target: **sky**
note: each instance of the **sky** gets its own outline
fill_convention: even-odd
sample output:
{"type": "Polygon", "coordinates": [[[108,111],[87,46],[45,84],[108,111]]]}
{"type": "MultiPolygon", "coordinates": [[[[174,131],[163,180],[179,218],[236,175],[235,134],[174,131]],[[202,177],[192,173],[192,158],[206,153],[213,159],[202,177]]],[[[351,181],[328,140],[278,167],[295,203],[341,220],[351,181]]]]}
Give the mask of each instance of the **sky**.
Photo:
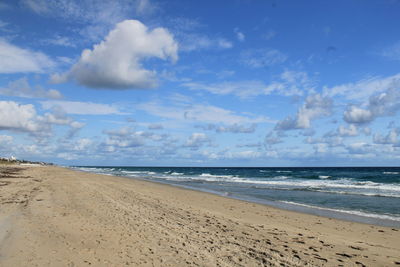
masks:
{"type": "Polygon", "coordinates": [[[332,1],[306,0],[159,1],[153,0],[0,0],[0,156],[70,165],[167,166],[400,166],[400,0],[340,0],[332,1]]]}

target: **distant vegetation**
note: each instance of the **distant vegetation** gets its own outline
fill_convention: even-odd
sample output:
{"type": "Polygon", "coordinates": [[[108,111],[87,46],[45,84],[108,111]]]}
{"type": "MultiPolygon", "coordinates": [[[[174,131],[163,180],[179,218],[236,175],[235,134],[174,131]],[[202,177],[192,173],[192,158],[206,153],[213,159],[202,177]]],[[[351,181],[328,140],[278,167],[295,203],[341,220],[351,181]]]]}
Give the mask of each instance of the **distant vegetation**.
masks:
{"type": "Polygon", "coordinates": [[[49,165],[53,165],[52,163],[40,162],[35,161],[21,160],[17,159],[13,157],[7,158],[0,157],[0,163],[1,165],[8,164],[32,164],[49,165]]]}

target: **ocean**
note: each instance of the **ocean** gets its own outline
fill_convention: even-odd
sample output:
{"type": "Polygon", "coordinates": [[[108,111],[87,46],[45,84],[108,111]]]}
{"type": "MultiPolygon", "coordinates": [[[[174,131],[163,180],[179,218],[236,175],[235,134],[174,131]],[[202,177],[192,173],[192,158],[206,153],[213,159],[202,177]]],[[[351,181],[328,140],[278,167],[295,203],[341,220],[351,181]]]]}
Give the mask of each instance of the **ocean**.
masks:
{"type": "Polygon", "coordinates": [[[238,199],[269,205],[280,208],[340,219],[400,228],[400,167],[284,167],[264,167],[260,168],[250,167],[136,167],[76,166],[71,168],[95,173],[141,179],[164,183],[207,192],[238,199]]]}

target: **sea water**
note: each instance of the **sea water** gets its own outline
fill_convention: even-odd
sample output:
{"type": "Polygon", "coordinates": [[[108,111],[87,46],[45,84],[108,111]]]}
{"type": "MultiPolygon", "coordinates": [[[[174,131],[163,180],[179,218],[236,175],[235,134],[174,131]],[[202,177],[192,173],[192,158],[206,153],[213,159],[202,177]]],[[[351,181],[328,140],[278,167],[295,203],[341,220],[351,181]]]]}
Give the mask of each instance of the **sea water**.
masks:
{"type": "Polygon", "coordinates": [[[270,205],[281,208],[341,219],[396,227],[400,227],[400,167],[329,167],[285,168],[274,168],[220,167],[118,167],[78,166],[72,168],[96,173],[150,180],[218,194],[234,198],[270,205]]]}

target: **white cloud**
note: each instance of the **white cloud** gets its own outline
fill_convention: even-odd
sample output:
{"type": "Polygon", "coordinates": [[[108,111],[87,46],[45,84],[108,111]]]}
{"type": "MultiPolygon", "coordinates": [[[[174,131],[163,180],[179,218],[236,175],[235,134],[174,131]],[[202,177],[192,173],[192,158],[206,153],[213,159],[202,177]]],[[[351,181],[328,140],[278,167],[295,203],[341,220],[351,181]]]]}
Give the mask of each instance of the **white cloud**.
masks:
{"type": "Polygon", "coordinates": [[[151,14],[157,9],[157,6],[149,0],[115,0],[111,1],[95,0],[54,0],[50,1],[42,0],[21,0],[22,5],[34,12],[42,16],[52,17],[63,20],[69,24],[78,24],[80,28],[79,34],[84,37],[83,42],[88,41],[97,41],[101,38],[117,23],[129,18],[135,17],[139,17],[151,14]]]}
{"type": "Polygon", "coordinates": [[[0,135],[0,145],[5,145],[9,144],[13,142],[13,138],[12,136],[4,135],[0,135]]]}
{"type": "Polygon", "coordinates": [[[220,36],[212,36],[205,34],[201,32],[206,25],[203,24],[197,19],[181,17],[176,17],[172,18],[167,18],[166,21],[167,24],[176,37],[179,43],[179,47],[180,51],[187,52],[202,50],[219,50],[232,48],[233,46],[232,42],[220,36]]]}
{"type": "Polygon", "coordinates": [[[48,109],[60,108],[64,112],[68,114],[91,115],[100,115],[119,114],[121,115],[126,113],[121,112],[118,108],[112,105],[106,104],[102,104],[89,102],[67,101],[56,101],[50,100],[48,101],[42,101],[40,102],[43,108],[48,109]]]}
{"type": "MultiPolygon", "coordinates": [[[[263,156],[263,153],[262,153],[258,151],[246,150],[248,151],[240,151],[234,152],[228,151],[224,154],[224,158],[233,159],[254,159],[263,156]]],[[[271,154],[267,156],[274,156],[271,154]]]]}
{"type": "Polygon", "coordinates": [[[314,145],[314,149],[316,153],[324,153],[328,152],[328,145],[325,143],[319,143],[314,145]]]}
{"type": "MultiPolygon", "coordinates": [[[[72,120],[64,115],[65,114],[60,113],[56,113],[54,114],[50,113],[46,113],[45,115],[46,121],[47,123],[61,125],[67,125],[73,122],[72,121],[72,120]]],[[[77,123],[78,125],[80,124],[76,122],[72,125],[76,126],[77,123]]]]}
{"type": "Polygon", "coordinates": [[[66,135],[66,138],[69,139],[70,139],[76,135],[79,130],[83,128],[86,124],[84,123],[79,122],[75,121],[70,121],[69,124],[70,128],[66,135]]]}
{"type": "Polygon", "coordinates": [[[256,143],[251,143],[237,144],[236,147],[241,148],[246,148],[244,147],[250,148],[254,148],[261,149],[263,146],[264,145],[260,142],[256,143]]]}
{"type": "Polygon", "coordinates": [[[187,140],[185,144],[184,145],[185,147],[189,147],[193,149],[198,149],[202,146],[207,143],[209,144],[210,143],[210,139],[209,138],[206,134],[202,133],[193,133],[187,140]]]}
{"type": "Polygon", "coordinates": [[[323,94],[331,97],[338,96],[342,96],[350,100],[366,101],[371,95],[385,91],[393,87],[397,87],[400,82],[400,73],[387,77],[374,77],[361,80],[355,83],[349,83],[336,86],[330,88],[326,87],[323,88],[323,94]]]}
{"type": "Polygon", "coordinates": [[[185,110],[184,114],[184,118],[188,120],[203,122],[220,123],[230,124],[241,123],[248,123],[267,122],[271,122],[271,120],[265,117],[257,117],[251,118],[247,116],[239,115],[233,111],[221,108],[216,106],[196,104],[185,110]]]}
{"type": "Polygon", "coordinates": [[[347,110],[345,112],[343,117],[346,122],[351,123],[367,123],[373,120],[374,118],[374,116],[370,110],[362,109],[355,106],[349,106],[347,110]]]}
{"type": "MultiPolygon", "coordinates": [[[[40,14],[44,14],[50,12],[50,7],[48,6],[49,4],[47,1],[43,0],[22,0],[21,3],[36,13],[40,14]]],[[[69,10],[68,8],[67,10],[69,10]]]]}
{"type": "Polygon", "coordinates": [[[228,125],[221,125],[209,124],[205,126],[196,126],[197,128],[201,128],[204,130],[210,130],[214,131],[218,133],[254,133],[257,125],[254,123],[250,125],[242,125],[235,123],[236,124],[228,125]]]}
{"type": "Polygon", "coordinates": [[[199,19],[195,18],[182,17],[178,17],[174,16],[175,17],[171,17],[167,18],[166,23],[168,23],[169,27],[173,29],[174,33],[178,35],[182,35],[182,34],[191,32],[195,32],[199,31],[199,29],[203,28],[205,25],[201,23],[199,19]]]}
{"type": "Polygon", "coordinates": [[[241,62],[251,67],[255,68],[270,67],[274,65],[280,64],[285,62],[288,56],[278,50],[274,49],[253,49],[251,50],[247,50],[241,53],[241,62]]]}
{"type": "Polygon", "coordinates": [[[399,133],[400,131],[399,129],[391,129],[387,135],[385,136],[382,135],[378,133],[379,134],[374,134],[373,138],[373,142],[376,144],[385,144],[400,145],[399,133]]]}
{"type": "Polygon", "coordinates": [[[387,116],[394,116],[400,108],[400,81],[399,79],[395,85],[394,83],[392,87],[381,93],[373,95],[369,98],[368,105],[364,108],[360,108],[353,105],[349,106],[344,114],[344,118],[347,122],[352,123],[367,123],[372,121],[378,117],[387,116]]]}
{"type": "Polygon", "coordinates": [[[216,128],[216,132],[221,132],[240,133],[254,133],[257,125],[254,123],[249,126],[242,125],[236,124],[225,126],[219,126],[216,128]]]}
{"type": "Polygon", "coordinates": [[[400,108],[400,80],[399,80],[396,85],[382,93],[375,95],[371,96],[369,100],[369,108],[374,115],[377,116],[392,116],[396,114],[396,113],[400,108]]]}
{"type": "Polygon", "coordinates": [[[383,49],[380,54],[384,57],[391,60],[400,60],[400,41],[396,43],[383,49]]]}
{"type": "Polygon", "coordinates": [[[191,90],[202,90],[207,91],[211,93],[221,95],[225,95],[232,94],[242,98],[246,98],[264,94],[267,87],[264,83],[260,81],[255,80],[253,81],[247,81],[229,82],[225,82],[208,84],[196,82],[191,82],[183,83],[182,85],[187,88],[191,90]]]}
{"type": "Polygon", "coordinates": [[[195,33],[180,33],[179,37],[180,45],[180,50],[183,51],[188,52],[200,50],[213,49],[228,49],[233,47],[233,45],[229,40],[222,38],[213,38],[206,35],[195,33]]]}
{"type": "Polygon", "coordinates": [[[343,140],[345,140],[336,133],[328,133],[322,138],[317,138],[307,137],[304,141],[304,143],[311,144],[324,144],[328,147],[342,147],[343,145],[343,140]]]}
{"type": "Polygon", "coordinates": [[[84,151],[88,150],[88,149],[93,143],[94,142],[90,139],[84,138],[77,140],[75,144],[74,144],[72,149],[76,151],[84,151]]]}
{"type": "Polygon", "coordinates": [[[52,125],[60,125],[67,126],[74,128],[80,126],[79,128],[83,126],[81,123],[73,121],[72,119],[65,116],[61,113],[57,111],[53,113],[46,113],[43,115],[38,115],[34,106],[30,104],[24,105],[16,102],[10,101],[0,101],[0,130],[9,130],[19,132],[26,132],[38,136],[46,136],[51,135],[52,125]]]}
{"type": "Polygon", "coordinates": [[[60,92],[56,90],[52,89],[47,90],[39,86],[38,86],[34,89],[31,88],[26,77],[8,83],[7,87],[3,88],[0,88],[0,95],[12,96],[30,98],[43,98],[58,99],[62,98],[62,96],[60,92]]]}
{"type": "Polygon", "coordinates": [[[55,35],[54,37],[50,39],[46,39],[42,41],[45,44],[56,45],[54,46],[72,47],[72,48],[76,47],[76,42],[65,36],[55,35]]]}
{"type": "Polygon", "coordinates": [[[286,96],[300,95],[304,95],[304,93],[315,93],[315,85],[314,81],[310,78],[306,72],[294,71],[289,71],[287,70],[282,73],[277,81],[273,81],[272,83],[268,84],[264,91],[266,95],[274,93],[286,96]]]}
{"type": "Polygon", "coordinates": [[[314,81],[304,72],[290,71],[287,70],[280,74],[279,79],[268,84],[258,80],[251,80],[231,82],[208,83],[194,82],[187,82],[180,84],[183,86],[192,90],[200,90],[207,91],[214,94],[221,95],[227,95],[232,94],[242,98],[248,98],[260,95],[265,95],[276,94],[285,96],[304,95],[304,93],[314,93],[315,89],[314,81]]]}
{"type": "Polygon", "coordinates": [[[169,144],[169,148],[165,147],[146,145],[146,141],[155,142],[168,141],[169,135],[167,134],[159,135],[151,132],[141,131],[136,131],[129,127],[123,127],[118,129],[112,130],[107,130],[103,132],[107,135],[106,140],[99,144],[98,148],[103,152],[109,153],[114,152],[121,152],[128,153],[124,155],[130,158],[132,155],[139,154],[143,156],[149,157],[153,157],[157,154],[167,150],[171,148],[171,144],[169,144]]]}
{"type": "Polygon", "coordinates": [[[275,131],[271,131],[266,135],[265,140],[266,145],[271,146],[280,143],[284,142],[283,141],[281,137],[282,137],[280,133],[275,131]]]}
{"type": "Polygon", "coordinates": [[[32,51],[28,49],[21,48],[12,44],[5,40],[0,39],[0,73],[26,73],[31,72],[40,73],[47,69],[54,67],[55,63],[47,56],[44,53],[32,51]]]}
{"type": "Polygon", "coordinates": [[[60,64],[67,65],[72,65],[74,63],[74,59],[68,57],[58,56],[57,59],[60,64]]]}
{"type": "Polygon", "coordinates": [[[140,15],[146,15],[152,13],[156,8],[156,6],[148,0],[137,0],[136,3],[136,12],[140,15]]]}
{"type": "Polygon", "coordinates": [[[40,122],[40,120],[37,115],[34,106],[29,104],[27,105],[21,105],[15,102],[9,101],[0,101],[0,130],[10,130],[31,132],[35,132],[40,130],[44,126],[40,122]]]}
{"type": "Polygon", "coordinates": [[[221,38],[217,40],[218,44],[219,47],[221,48],[228,49],[233,47],[233,44],[229,41],[223,38],[221,38]]]}
{"type": "Polygon", "coordinates": [[[70,124],[73,129],[79,129],[83,127],[84,126],[86,125],[83,123],[77,122],[75,121],[70,124]]]}
{"type": "Polygon", "coordinates": [[[115,151],[119,149],[123,149],[141,146],[145,144],[145,140],[143,136],[139,132],[135,132],[135,131],[129,128],[120,128],[122,129],[106,131],[105,133],[109,136],[106,140],[103,145],[106,147],[106,150],[111,152],[115,151]]]}
{"type": "Polygon", "coordinates": [[[157,28],[150,30],[143,24],[136,20],[125,20],[117,25],[100,44],[95,45],[93,50],[85,49],[82,54],[78,62],[73,66],[69,72],[63,75],[56,75],[52,78],[54,82],[61,82],[68,79],[72,79],[85,86],[95,88],[119,89],[140,88],[151,88],[157,86],[156,72],[151,70],[145,69],[142,65],[142,60],[150,58],[158,58],[164,60],[170,59],[175,62],[178,58],[177,54],[178,46],[173,37],[165,28],[157,28]]]}
{"type": "Polygon", "coordinates": [[[353,124],[350,124],[348,128],[347,128],[341,124],[338,129],[338,134],[341,136],[356,136],[358,135],[358,131],[357,127],[353,124]]]}
{"type": "Polygon", "coordinates": [[[237,36],[238,40],[243,42],[245,39],[245,35],[241,32],[237,32],[237,36]]]}
{"type": "Polygon", "coordinates": [[[244,33],[238,30],[240,29],[236,28],[235,27],[234,31],[236,34],[237,39],[242,42],[245,41],[245,35],[243,34],[244,33]]]}
{"type": "Polygon", "coordinates": [[[148,129],[153,130],[162,130],[164,128],[162,124],[149,124],[148,127],[148,129]]]}
{"type": "Polygon", "coordinates": [[[263,157],[276,157],[277,153],[274,151],[268,151],[264,153],[257,151],[248,150],[242,151],[234,151],[224,150],[219,152],[215,152],[204,150],[206,151],[201,151],[200,155],[208,159],[208,160],[235,159],[246,160],[255,159],[263,157]]]}
{"type": "Polygon", "coordinates": [[[178,106],[163,105],[157,102],[149,102],[147,103],[140,104],[136,107],[140,110],[143,110],[150,114],[158,117],[172,119],[184,122],[197,122],[214,123],[231,124],[270,122],[275,122],[267,117],[260,116],[256,117],[251,117],[247,115],[241,115],[231,110],[224,109],[216,106],[209,105],[197,104],[178,106]]]}
{"type": "Polygon", "coordinates": [[[373,146],[367,143],[363,142],[356,142],[358,143],[354,143],[350,144],[346,147],[350,154],[359,154],[364,156],[368,156],[370,154],[375,153],[378,151],[374,150],[373,146]]]}
{"type": "Polygon", "coordinates": [[[311,127],[311,121],[317,118],[330,115],[332,112],[332,108],[333,102],[331,98],[327,97],[323,97],[319,94],[314,94],[316,95],[311,95],[306,98],[305,102],[299,109],[295,117],[290,116],[279,122],[277,124],[275,127],[276,130],[281,130],[306,129],[311,127]]]}

